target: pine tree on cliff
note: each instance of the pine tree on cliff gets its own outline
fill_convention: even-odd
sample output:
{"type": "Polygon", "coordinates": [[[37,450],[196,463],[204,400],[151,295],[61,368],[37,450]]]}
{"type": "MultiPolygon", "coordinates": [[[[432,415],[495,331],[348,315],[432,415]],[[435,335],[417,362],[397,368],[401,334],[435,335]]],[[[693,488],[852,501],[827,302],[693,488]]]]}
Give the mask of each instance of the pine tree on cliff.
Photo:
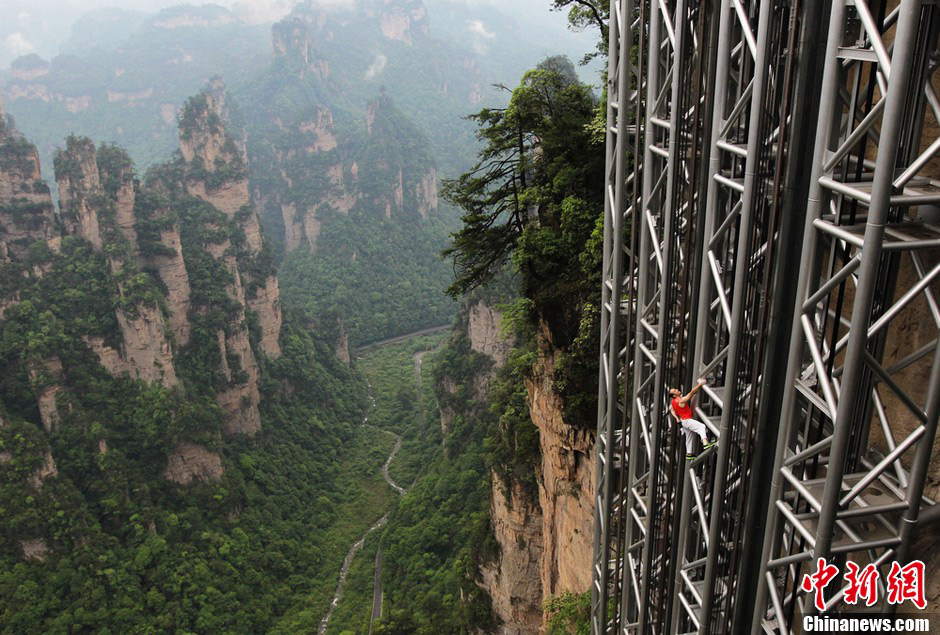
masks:
{"type": "Polygon", "coordinates": [[[452,246],[444,253],[454,258],[455,281],[448,291],[457,297],[488,282],[511,258],[522,274],[523,294],[536,301],[536,309],[554,322],[558,308],[593,283],[594,262],[580,263],[580,256],[602,210],[603,153],[590,127],[598,105],[589,87],[578,81],[572,64],[564,57],[551,57],[524,75],[505,109],[484,109],[470,118],[479,123],[478,137],[485,143],[474,168],[457,179],[445,182],[444,196],[464,211],[463,228],[454,234],[452,246]]]}
{"type": "Polygon", "coordinates": [[[518,271],[524,318],[531,326],[531,334],[542,329],[559,355],[553,385],[564,401],[566,420],[575,425],[590,426],[596,406],[596,361],[598,308],[594,297],[600,285],[604,165],[603,136],[596,124],[600,107],[589,87],[579,82],[569,60],[552,56],[524,75],[505,109],[486,109],[472,116],[479,124],[478,136],[485,144],[472,171],[444,184],[444,197],[464,210],[463,227],[453,235],[452,246],[444,253],[454,258],[455,281],[448,291],[457,297],[487,283],[508,266],[518,271]]]}

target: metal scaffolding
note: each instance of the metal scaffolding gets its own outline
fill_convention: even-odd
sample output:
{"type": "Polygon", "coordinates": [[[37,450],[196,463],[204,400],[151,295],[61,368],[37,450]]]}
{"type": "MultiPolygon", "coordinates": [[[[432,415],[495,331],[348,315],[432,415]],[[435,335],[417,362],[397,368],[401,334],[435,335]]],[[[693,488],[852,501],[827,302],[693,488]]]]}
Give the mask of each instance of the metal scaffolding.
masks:
{"type": "MultiPolygon", "coordinates": [[[[940,202],[940,183],[925,177],[939,148],[940,105],[933,91],[940,7],[928,0],[895,3],[854,0],[615,0],[611,3],[606,201],[592,629],[594,633],[791,632],[791,624],[814,610],[798,587],[806,564],[821,556],[882,564],[905,559],[924,499],[923,493],[940,407],[940,312],[935,298],[940,227],[926,215],[940,202]],[[667,408],[666,388],[690,383],[701,375],[710,380],[696,406],[696,414],[720,441],[687,464],[667,408]],[[900,339],[915,322],[919,345],[909,348],[900,339]]],[[[827,601],[837,606],[843,593],[835,592],[827,601]]]]}

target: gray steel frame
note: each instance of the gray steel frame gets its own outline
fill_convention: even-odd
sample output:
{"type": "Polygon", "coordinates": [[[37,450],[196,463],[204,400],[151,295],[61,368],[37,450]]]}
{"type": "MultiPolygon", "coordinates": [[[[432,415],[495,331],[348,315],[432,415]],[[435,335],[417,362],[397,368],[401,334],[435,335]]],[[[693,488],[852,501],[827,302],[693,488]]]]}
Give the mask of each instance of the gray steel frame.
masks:
{"type": "Polygon", "coordinates": [[[637,160],[639,139],[636,122],[640,119],[640,100],[642,81],[641,62],[635,65],[629,54],[643,20],[636,2],[612,0],[610,8],[609,49],[607,95],[607,181],[605,195],[605,217],[601,327],[597,444],[597,461],[592,601],[592,628],[595,633],[612,632],[603,617],[611,597],[618,598],[626,557],[624,553],[625,524],[630,520],[623,512],[625,497],[623,486],[623,455],[629,430],[625,430],[624,386],[630,370],[629,355],[633,347],[624,335],[632,332],[630,326],[633,313],[633,275],[635,260],[628,242],[634,234],[632,227],[639,191],[641,165],[637,160]],[[632,161],[629,179],[625,177],[628,161],[632,161]]]}
{"type": "MultiPolygon", "coordinates": [[[[917,251],[940,245],[940,227],[912,221],[910,209],[940,201],[940,184],[916,176],[939,146],[935,138],[920,152],[922,110],[928,105],[940,122],[940,109],[929,82],[927,61],[937,44],[937,9],[920,0],[906,0],[880,22],[866,0],[836,0],[832,5],[803,250],[792,329],[786,393],[782,408],[758,600],[752,628],[789,633],[798,619],[815,611],[812,601],[799,603],[802,565],[818,557],[850,557],[862,566],[871,561],[880,566],[905,557],[922,504],[923,488],[936,430],[940,397],[940,339],[889,368],[881,362],[887,330],[921,296],[927,304],[932,324],[922,325],[940,332],[940,314],[931,287],[940,267],[926,271],[917,251]],[[894,378],[912,363],[931,368],[928,381],[913,393],[894,378]],[[916,281],[892,294],[901,257],[910,258],[916,281]],[[917,423],[909,427],[896,406],[892,422],[884,401],[889,392],[917,423]],[[869,442],[869,427],[876,423],[884,443],[869,442]]],[[[843,590],[827,599],[827,608],[840,603],[843,590]]]]}
{"type": "Polygon", "coordinates": [[[940,202],[940,184],[916,176],[940,149],[936,138],[919,147],[924,107],[940,122],[940,106],[928,83],[939,18],[934,1],[906,0],[882,20],[866,0],[833,0],[831,14],[803,244],[787,248],[777,227],[781,212],[800,205],[782,192],[781,178],[800,173],[801,156],[789,156],[787,130],[801,113],[773,106],[791,83],[806,89],[793,103],[806,104],[812,82],[805,62],[783,68],[779,57],[797,46],[795,13],[802,3],[765,0],[612,0],[608,84],[607,184],[604,255],[592,631],[596,633],[727,632],[730,628],[790,632],[789,623],[810,609],[797,606],[800,564],[818,555],[848,554],[861,563],[904,557],[918,516],[940,408],[940,338],[888,366],[882,364],[885,332],[922,297],[934,327],[940,334],[940,312],[932,291],[940,266],[929,268],[918,251],[940,246],[940,227],[911,222],[909,209],[940,202]],[[746,508],[750,521],[764,509],[747,500],[753,472],[755,435],[772,423],[769,356],[755,341],[781,329],[770,322],[783,306],[759,290],[773,280],[777,292],[789,284],[784,266],[796,258],[803,264],[791,288],[797,295],[785,384],[761,560],[735,561],[728,549],[727,519],[746,508]],[[712,379],[696,409],[721,442],[682,469],[675,427],[668,421],[665,386],[693,378],[692,371],[712,379]],[[932,368],[921,393],[911,395],[893,377],[914,365],[932,368]],[[754,597],[738,578],[760,579],[755,613],[728,614],[729,598],[754,597]],[[901,440],[894,437],[904,426],[889,420],[886,391],[919,422],[901,440]],[[913,281],[896,284],[901,255],[909,258],[913,281]],[[869,442],[869,422],[874,422],[884,441],[869,442]],[[897,48],[885,42],[885,32],[894,29],[897,48]]]}

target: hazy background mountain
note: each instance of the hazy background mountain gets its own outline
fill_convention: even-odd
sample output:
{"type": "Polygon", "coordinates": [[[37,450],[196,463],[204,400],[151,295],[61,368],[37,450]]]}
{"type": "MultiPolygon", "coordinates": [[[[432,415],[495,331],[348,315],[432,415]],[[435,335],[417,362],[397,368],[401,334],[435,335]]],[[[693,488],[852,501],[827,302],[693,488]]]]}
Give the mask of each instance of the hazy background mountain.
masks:
{"type": "MultiPolygon", "coordinates": [[[[88,12],[106,9],[122,13],[128,23],[145,15],[180,3],[172,0],[101,0],[8,0],[4,4],[5,18],[0,24],[0,66],[6,66],[17,57],[31,53],[50,58],[71,48],[73,25],[88,12]]],[[[453,15],[467,15],[482,21],[481,26],[471,25],[483,40],[489,40],[491,24],[487,24],[487,17],[494,17],[494,11],[525,24],[531,41],[540,42],[554,53],[573,53],[575,58],[594,45],[591,34],[574,34],[566,30],[566,20],[564,14],[548,12],[546,3],[539,0],[513,0],[507,3],[496,0],[430,0],[426,4],[442,23],[453,15]]],[[[229,8],[241,19],[251,24],[270,24],[287,15],[297,0],[219,0],[216,4],[229,8]]],[[[321,5],[343,6],[351,4],[351,0],[320,0],[321,5]]],[[[106,41],[109,35],[103,31],[99,36],[106,41]]]]}
{"type": "MultiPolygon", "coordinates": [[[[19,128],[37,145],[45,166],[65,135],[75,133],[124,146],[140,169],[168,158],[175,146],[175,115],[186,97],[197,91],[213,76],[221,76],[236,95],[251,89],[272,60],[271,23],[285,17],[295,3],[282,0],[191,5],[160,1],[130,1],[117,8],[103,0],[62,2],[13,0],[6,14],[14,18],[0,23],[0,95],[19,128]]],[[[514,85],[521,73],[549,54],[565,54],[576,60],[590,48],[590,35],[568,32],[564,15],[535,0],[507,3],[455,0],[430,0],[428,7],[428,36],[454,52],[467,52],[466,60],[454,55],[438,60],[456,79],[467,73],[461,64],[473,64],[480,95],[476,102],[446,112],[448,123],[475,110],[478,103],[498,104],[506,95],[490,88],[494,84],[514,85]]],[[[345,79],[349,93],[385,86],[412,119],[436,104],[411,99],[423,91],[412,89],[430,78],[407,72],[407,54],[398,61],[402,72],[394,74],[396,54],[375,43],[365,48],[360,41],[347,49],[352,64],[368,50],[368,63],[345,79]]],[[[439,117],[426,122],[426,130],[444,170],[466,167],[453,150],[436,142],[437,135],[452,138],[439,117]]],[[[339,14],[370,3],[350,0],[314,0],[301,4],[339,14]]],[[[597,64],[581,68],[582,80],[597,83],[597,64]]],[[[351,31],[346,38],[370,40],[351,31]]]]}

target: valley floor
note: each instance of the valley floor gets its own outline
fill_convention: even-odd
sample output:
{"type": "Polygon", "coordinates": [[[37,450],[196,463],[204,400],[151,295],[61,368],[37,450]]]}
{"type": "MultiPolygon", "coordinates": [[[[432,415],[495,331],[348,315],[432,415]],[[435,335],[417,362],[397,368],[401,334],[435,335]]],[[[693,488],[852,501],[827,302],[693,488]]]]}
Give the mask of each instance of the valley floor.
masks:
{"type": "MultiPolygon", "coordinates": [[[[397,338],[361,352],[358,364],[372,387],[374,403],[365,428],[378,445],[381,440],[394,443],[388,458],[377,474],[386,481],[387,487],[403,495],[439,446],[438,436],[422,434],[429,422],[428,417],[437,417],[432,392],[431,365],[427,363],[426,354],[439,346],[445,337],[441,332],[412,334],[405,339],[397,338]]],[[[324,632],[328,635],[347,635],[351,633],[369,633],[373,621],[382,615],[382,594],[380,568],[381,558],[382,524],[366,532],[346,571],[346,580],[334,611],[324,632]]],[[[398,502],[398,497],[390,494],[385,501],[389,512],[398,502]]]]}

